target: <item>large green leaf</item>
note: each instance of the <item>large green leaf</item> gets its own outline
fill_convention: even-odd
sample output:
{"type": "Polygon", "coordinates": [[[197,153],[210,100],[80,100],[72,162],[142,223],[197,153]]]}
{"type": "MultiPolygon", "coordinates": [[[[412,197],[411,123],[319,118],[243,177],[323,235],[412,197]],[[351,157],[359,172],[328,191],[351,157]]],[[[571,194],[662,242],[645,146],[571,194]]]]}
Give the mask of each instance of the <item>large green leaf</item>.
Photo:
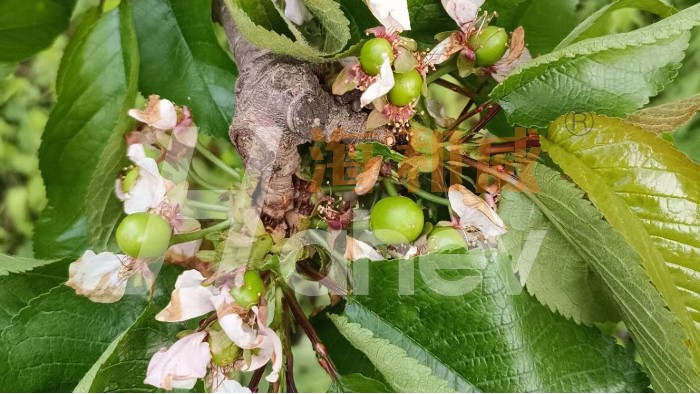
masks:
{"type": "Polygon", "coordinates": [[[667,17],[672,15],[677,12],[673,7],[660,0],[618,0],[601,8],[576,27],[572,32],[557,45],[556,49],[560,49],[579,41],[598,36],[598,27],[604,25],[609,21],[605,18],[610,16],[615,11],[627,8],[634,8],[653,13],[663,17],[667,17]]]}
{"type": "Polygon", "coordinates": [[[579,0],[529,0],[522,3],[508,12],[502,13],[495,9],[499,16],[496,23],[510,31],[519,26],[523,26],[525,30],[525,38],[528,48],[533,55],[545,54],[551,52],[560,41],[576,26],[577,20],[575,12],[579,0]]]}
{"type": "Polygon", "coordinates": [[[59,95],[45,129],[39,154],[40,165],[49,203],[37,225],[34,238],[35,255],[44,258],[59,257],[78,254],[88,247],[85,206],[88,187],[95,173],[95,167],[113,134],[123,134],[128,124],[126,111],[133,105],[137,91],[138,55],[128,2],[122,2],[120,7],[104,15],[97,21],[86,17],[84,23],[88,23],[75,38],[81,41],[70,45],[64,57],[58,84],[59,95]]]}
{"type": "Polygon", "coordinates": [[[95,304],[86,298],[76,295],[73,289],[61,285],[32,300],[12,321],[11,325],[4,330],[0,339],[0,388],[4,391],[42,391],[65,392],[71,390],[99,357],[112,340],[133,323],[145,305],[145,296],[129,296],[115,304],[95,304]]]}
{"type": "MultiPolygon", "coordinates": [[[[350,37],[349,22],[343,13],[338,2],[326,0],[313,0],[313,9],[318,17],[323,19],[323,25],[327,32],[327,37],[332,37],[336,42],[328,47],[335,50],[327,51],[314,47],[309,43],[297,32],[296,36],[297,40],[293,40],[288,36],[275,31],[271,31],[269,27],[258,21],[265,10],[258,2],[250,2],[246,0],[224,0],[226,5],[240,33],[249,41],[258,46],[269,49],[275,52],[313,62],[321,62],[326,60],[344,56],[345,52],[339,52],[338,48],[344,47],[350,37]],[[342,47],[339,43],[344,40],[342,47]],[[328,23],[335,21],[333,25],[328,23]]],[[[290,24],[290,28],[297,29],[290,24]]]]}
{"type": "Polygon", "coordinates": [[[0,4],[0,62],[15,62],[29,58],[41,50],[50,46],[54,39],[68,27],[75,0],[3,0],[0,4]]]}
{"type": "Polygon", "coordinates": [[[655,134],[624,123],[619,119],[595,116],[592,131],[586,134],[579,129],[569,130],[561,118],[550,125],[547,138],[543,140],[543,146],[557,164],[583,189],[613,227],[617,229],[640,255],[647,274],[683,327],[696,365],[700,365],[700,331],[700,283],[697,279],[700,271],[700,186],[697,181],[700,166],[655,134]]]}
{"type": "Polygon", "coordinates": [[[676,74],[688,43],[689,29],[700,23],[700,4],[654,24],[632,32],[612,35],[586,40],[537,58],[499,84],[491,93],[492,98],[502,106],[511,123],[524,127],[543,127],[561,115],[575,110],[592,111],[608,115],[623,117],[647,103],[650,96],[656,95],[676,74]]]}
{"type": "MultiPolygon", "coordinates": [[[[500,392],[547,391],[641,391],[648,383],[638,365],[626,355],[624,350],[596,329],[578,325],[552,312],[512,283],[512,273],[508,277],[506,255],[476,250],[467,255],[443,255],[427,256],[414,261],[393,261],[371,262],[367,268],[369,283],[358,288],[358,283],[366,283],[364,278],[355,278],[355,295],[351,296],[343,316],[356,325],[340,332],[350,332],[348,339],[353,342],[357,337],[383,344],[379,347],[365,346],[361,348],[379,370],[390,368],[382,353],[400,348],[407,356],[395,361],[410,366],[417,361],[416,374],[427,367],[434,377],[447,382],[447,388],[458,391],[479,390],[500,392]]],[[[412,389],[406,386],[413,370],[406,370],[404,380],[391,380],[401,374],[385,376],[393,388],[412,389]]]]}
{"type": "MultiPolygon", "coordinates": [[[[504,198],[499,205],[499,211],[509,230],[501,239],[512,260],[513,265],[520,278],[521,283],[525,283],[527,290],[541,302],[564,316],[589,325],[598,322],[619,321],[620,317],[615,303],[611,300],[609,292],[599,276],[587,262],[552,225],[550,221],[535,209],[521,209],[522,198],[504,198]]],[[[525,200],[525,206],[532,205],[525,200]]]]}
{"type": "Polygon", "coordinates": [[[549,221],[548,231],[553,231],[566,240],[571,248],[592,267],[605,284],[616,303],[625,323],[629,330],[654,387],[658,391],[695,392],[700,386],[700,381],[693,367],[691,356],[684,343],[685,336],[676,318],[668,309],[661,296],[651,283],[640,264],[641,258],[622,236],[612,228],[590,202],[584,199],[584,193],[573,184],[564,179],[560,173],[538,164],[532,171],[533,191],[519,192],[504,192],[505,207],[501,212],[504,218],[513,219],[512,223],[521,228],[526,224],[519,222],[527,217],[532,219],[534,232],[540,230],[543,216],[549,221]]]}
{"type": "Polygon", "coordinates": [[[40,267],[54,263],[56,260],[40,260],[6,255],[4,254],[0,254],[0,276],[5,276],[11,274],[23,273],[34,269],[40,267]]]}
{"type": "Polygon", "coordinates": [[[139,87],[144,95],[157,94],[178,104],[189,106],[192,110],[195,122],[203,133],[228,139],[228,128],[234,112],[234,89],[236,70],[234,63],[220,46],[215,36],[211,18],[211,0],[140,0],[133,3],[134,23],[138,37],[138,43],[141,60],[139,79],[139,87]]]}
{"type": "Polygon", "coordinates": [[[67,265],[69,261],[57,261],[50,264],[36,267],[28,271],[23,272],[19,274],[15,273],[0,277],[0,333],[10,324],[12,318],[33,299],[45,293],[64,282],[66,280],[68,271],[67,265]]]}
{"type": "Polygon", "coordinates": [[[384,384],[378,381],[359,374],[351,374],[349,375],[344,375],[340,376],[338,382],[334,382],[329,389],[328,392],[340,392],[347,393],[351,392],[360,393],[366,393],[371,392],[375,393],[382,392],[391,392],[384,384]]]}

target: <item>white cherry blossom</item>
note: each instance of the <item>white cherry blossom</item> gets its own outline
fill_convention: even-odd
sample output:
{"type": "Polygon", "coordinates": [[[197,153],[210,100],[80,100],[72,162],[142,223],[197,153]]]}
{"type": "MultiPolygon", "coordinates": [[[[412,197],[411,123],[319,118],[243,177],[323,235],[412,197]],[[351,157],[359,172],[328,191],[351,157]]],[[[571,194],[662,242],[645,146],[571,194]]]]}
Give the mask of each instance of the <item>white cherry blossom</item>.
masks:
{"type": "Polygon", "coordinates": [[[205,279],[199,271],[195,270],[188,270],[181,273],[176,281],[175,288],[172,294],[170,303],[160,312],[156,316],[157,320],[165,322],[179,322],[188,320],[205,314],[214,311],[215,307],[212,301],[212,297],[218,295],[219,290],[213,286],[202,286],[201,282],[205,279]]]}
{"type": "Polygon", "coordinates": [[[94,302],[103,303],[110,303],[118,301],[123,297],[126,288],[125,267],[124,262],[128,260],[128,256],[106,252],[95,254],[92,250],[87,250],[79,259],[71,264],[69,268],[69,279],[66,283],[66,285],[75,289],[77,294],[85,296],[94,302]]]}
{"type": "Polygon", "coordinates": [[[153,355],[148,366],[146,378],[143,383],[167,390],[178,389],[192,389],[199,378],[205,377],[211,357],[209,346],[205,340],[207,333],[203,331],[190,334],[179,340],[169,348],[163,348],[153,355]]]}

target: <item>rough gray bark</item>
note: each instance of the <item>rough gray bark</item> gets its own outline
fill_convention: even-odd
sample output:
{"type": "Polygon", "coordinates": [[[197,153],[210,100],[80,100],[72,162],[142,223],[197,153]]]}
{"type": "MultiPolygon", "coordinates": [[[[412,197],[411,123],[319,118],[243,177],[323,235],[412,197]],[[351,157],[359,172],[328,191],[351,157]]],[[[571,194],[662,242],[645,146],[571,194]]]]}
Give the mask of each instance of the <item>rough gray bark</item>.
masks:
{"type": "Polygon", "coordinates": [[[274,222],[282,225],[286,214],[293,208],[294,197],[293,176],[299,169],[300,159],[296,146],[312,141],[313,130],[322,132],[328,142],[342,134],[342,140],[349,141],[360,139],[384,139],[387,132],[383,127],[368,134],[364,130],[367,114],[353,110],[352,104],[342,103],[322,88],[312,65],[295,59],[275,54],[268,50],[254,46],[239,33],[230,15],[224,5],[221,17],[239,72],[235,90],[236,100],[235,113],[229,132],[231,140],[242,157],[247,173],[257,178],[258,182],[254,204],[262,209],[262,214],[274,222]]]}

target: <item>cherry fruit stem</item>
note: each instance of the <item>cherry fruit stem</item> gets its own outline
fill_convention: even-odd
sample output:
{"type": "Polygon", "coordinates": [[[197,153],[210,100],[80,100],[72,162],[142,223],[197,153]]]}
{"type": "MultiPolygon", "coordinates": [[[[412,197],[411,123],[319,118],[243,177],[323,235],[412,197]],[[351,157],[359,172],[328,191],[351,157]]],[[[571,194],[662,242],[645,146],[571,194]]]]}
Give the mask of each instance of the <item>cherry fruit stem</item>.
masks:
{"type": "Polygon", "coordinates": [[[297,324],[304,332],[311,342],[314,349],[317,354],[319,364],[331,378],[335,382],[337,382],[339,378],[338,372],[334,364],[330,358],[327,349],[318,336],[314,329],[298,302],[294,293],[285,283],[282,291],[284,291],[285,299],[290,311],[294,317],[297,324]]]}

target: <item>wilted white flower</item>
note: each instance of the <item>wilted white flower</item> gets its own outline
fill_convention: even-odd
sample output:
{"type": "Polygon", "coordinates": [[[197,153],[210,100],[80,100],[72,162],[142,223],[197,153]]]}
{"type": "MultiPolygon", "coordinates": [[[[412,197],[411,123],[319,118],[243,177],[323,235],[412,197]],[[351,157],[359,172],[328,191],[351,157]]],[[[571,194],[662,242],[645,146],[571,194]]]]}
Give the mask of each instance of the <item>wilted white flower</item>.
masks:
{"type": "Polygon", "coordinates": [[[346,250],[344,256],[347,260],[353,261],[361,259],[368,259],[372,261],[379,261],[384,260],[384,257],[380,254],[370,245],[362,241],[356,239],[346,235],[346,250]]]}
{"type": "Polygon", "coordinates": [[[395,82],[392,68],[389,59],[385,58],[380,70],[380,72],[375,82],[370,85],[361,96],[360,101],[362,107],[366,106],[375,100],[387,94],[393,87],[395,82]]]}
{"type": "Polygon", "coordinates": [[[209,346],[204,340],[207,334],[206,332],[196,332],[179,340],[168,349],[164,347],[152,357],[147,370],[147,375],[144,383],[167,390],[177,389],[192,389],[196,383],[197,379],[205,377],[211,357],[209,346]]]}
{"type": "Polygon", "coordinates": [[[170,303],[160,312],[156,316],[157,320],[165,322],[179,322],[188,320],[216,310],[211,298],[219,293],[218,289],[212,286],[202,286],[201,282],[205,279],[199,271],[195,270],[187,270],[180,274],[176,281],[175,288],[172,294],[170,303]]]}
{"type": "Polygon", "coordinates": [[[516,70],[532,60],[532,56],[527,48],[524,48],[517,60],[509,61],[510,49],[508,49],[502,58],[497,63],[492,66],[492,76],[496,81],[501,82],[507,78],[512,73],[516,70]]]}
{"type": "Polygon", "coordinates": [[[448,191],[448,198],[452,209],[459,217],[459,222],[460,226],[465,227],[472,226],[480,230],[484,235],[491,236],[498,236],[506,233],[505,224],[495,211],[482,199],[460,184],[451,185],[448,191]]]}
{"type": "Polygon", "coordinates": [[[238,381],[233,379],[229,379],[223,372],[217,369],[212,369],[208,378],[209,382],[209,392],[218,393],[251,393],[250,389],[241,385],[238,381]]]}
{"type": "Polygon", "coordinates": [[[372,13],[383,26],[389,30],[399,32],[411,29],[409,14],[406,0],[366,0],[367,5],[372,13]]]}
{"type": "Polygon", "coordinates": [[[156,95],[150,96],[145,110],[136,109],[132,109],[128,111],[129,116],[156,129],[167,130],[174,128],[177,123],[177,112],[173,103],[166,99],[160,99],[160,97],[156,95]]]}
{"type": "Polygon", "coordinates": [[[124,211],[128,214],[147,211],[156,208],[164,199],[168,190],[169,182],[161,176],[156,161],[146,156],[144,146],[140,144],[133,144],[128,147],[127,155],[131,161],[135,164],[135,168],[131,171],[137,171],[137,177],[135,181],[128,191],[124,190],[122,179],[117,179],[115,186],[115,191],[118,198],[124,202],[124,211]]]}
{"type": "Polygon", "coordinates": [[[103,303],[110,303],[115,302],[121,299],[125,293],[127,278],[125,277],[126,271],[124,263],[128,258],[127,256],[108,252],[104,252],[96,255],[92,250],[86,250],[80,259],[71,264],[69,268],[69,279],[66,283],[66,285],[75,289],[77,294],[85,296],[94,302],[103,303]]]}

